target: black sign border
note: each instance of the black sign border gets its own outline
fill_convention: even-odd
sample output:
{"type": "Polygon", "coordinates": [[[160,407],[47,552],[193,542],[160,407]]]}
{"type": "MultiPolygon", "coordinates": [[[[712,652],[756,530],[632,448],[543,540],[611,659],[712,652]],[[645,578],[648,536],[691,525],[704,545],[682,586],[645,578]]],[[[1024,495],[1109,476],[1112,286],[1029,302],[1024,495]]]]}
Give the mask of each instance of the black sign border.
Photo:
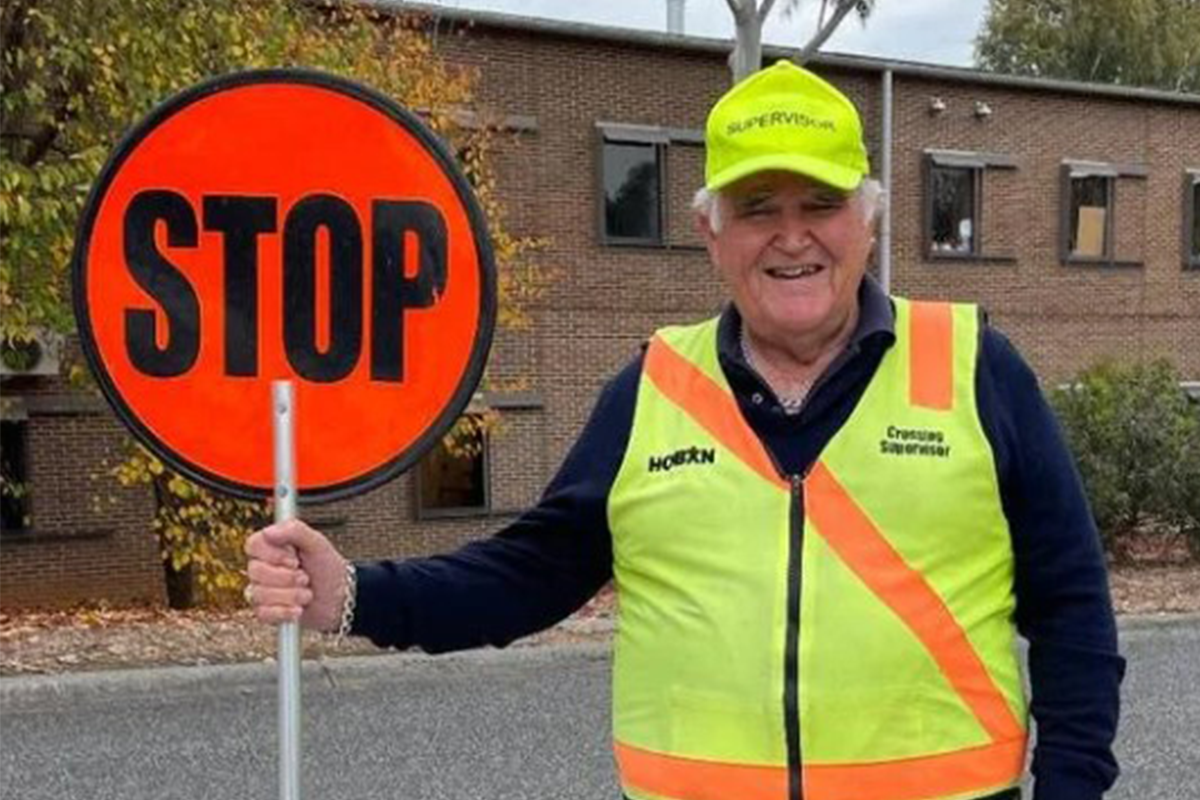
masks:
{"type": "MultiPolygon", "coordinates": [[[[97,347],[87,304],[87,256],[98,211],[115,176],[140,143],[166,120],[196,102],[225,91],[261,84],[297,84],[331,90],[369,105],[391,119],[416,138],[437,161],[451,181],[467,213],[477,251],[480,270],[480,318],[468,364],[451,399],[430,427],[393,459],[349,481],[306,489],[298,494],[299,503],[314,504],[343,500],[382,486],[410,468],[446,434],[471,401],[481,379],[493,338],[497,312],[497,284],[494,254],[484,214],[469,183],[445,143],[416,116],[391,98],[352,80],[324,72],[300,68],[275,68],[230,73],[196,84],[164,101],[123,136],[93,184],[78,224],[72,262],[73,305],[83,354],[109,405],[138,440],[173,469],[205,487],[244,499],[259,500],[273,496],[273,487],[264,488],[236,482],[191,463],[169,447],[135,416],[110,378],[97,347]]],[[[271,412],[270,394],[263,397],[263,417],[271,412]]]]}

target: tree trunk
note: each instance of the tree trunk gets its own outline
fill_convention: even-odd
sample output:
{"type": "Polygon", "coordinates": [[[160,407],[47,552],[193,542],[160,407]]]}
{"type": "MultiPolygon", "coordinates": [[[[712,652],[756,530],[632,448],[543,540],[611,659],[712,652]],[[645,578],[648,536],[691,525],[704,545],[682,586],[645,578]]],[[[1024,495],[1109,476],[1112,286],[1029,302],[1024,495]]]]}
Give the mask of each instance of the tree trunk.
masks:
{"type": "MultiPolygon", "coordinates": [[[[730,56],[730,66],[735,84],[762,68],[762,31],[763,25],[776,0],[762,0],[761,6],[753,0],[727,0],[735,22],[736,37],[734,50],[730,56]]],[[[793,59],[797,64],[803,64],[815,54],[832,35],[850,12],[860,8],[860,3],[855,0],[837,0],[835,9],[829,20],[824,20],[824,8],[817,31],[793,59]]],[[[865,18],[874,3],[861,4],[860,14],[865,18]]]]}
{"type": "Polygon", "coordinates": [[[818,51],[835,31],[847,15],[856,8],[856,3],[852,0],[840,0],[834,14],[828,22],[822,21],[817,32],[809,42],[802,48],[801,53],[794,59],[797,63],[804,64],[818,51]]]}
{"type": "Polygon", "coordinates": [[[761,69],[762,51],[761,37],[762,33],[762,22],[757,13],[735,15],[736,35],[735,49],[730,56],[730,66],[735,84],[761,69]]]}
{"type": "Polygon", "coordinates": [[[196,603],[195,592],[195,578],[193,568],[190,563],[180,570],[175,570],[169,559],[164,559],[163,563],[168,605],[171,609],[189,609],[194,607],[196,603]]]}
{"type": "MultiPolygon", "coordinates": [[[[159,544],[164,571],[164,579],[168,604],[171,609],[190,609],[196,605],[195,578],[193,567],[190,562],[180,569],[175,569],[167,542],[160,535],[159,544]]],[[[156,507],[156,516],[161,518],[167,505],[173,502],[173,496],[167,485],[165,473],[154,477],[152,481],[156,507]]]]}

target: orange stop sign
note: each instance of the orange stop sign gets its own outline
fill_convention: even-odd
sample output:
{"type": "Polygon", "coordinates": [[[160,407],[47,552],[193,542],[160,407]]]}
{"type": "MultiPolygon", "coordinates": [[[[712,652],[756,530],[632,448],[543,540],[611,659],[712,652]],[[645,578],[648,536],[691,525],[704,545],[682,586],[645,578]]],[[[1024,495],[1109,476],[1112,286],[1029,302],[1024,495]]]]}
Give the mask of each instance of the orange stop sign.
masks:
{"type": "Polygon", "coordinates": [[[172,467],[209,486],[244,496],[266,496],[272,489],[271,381],[295,381],[297,484],[304,500],[335,500],[377,486],[405,469],[441,437],[467,405],[481,377],[494,326],[496,304],[494,263],[482,211],[447,148],[413,114],[381,95],[343,79],[308,71],[272,70],[226,76],[189,89],[160,106],[120,143],[93,188],[80,223],[73,265],[75,311],[84,352],[108,401],[140,440],[172,467]]]}

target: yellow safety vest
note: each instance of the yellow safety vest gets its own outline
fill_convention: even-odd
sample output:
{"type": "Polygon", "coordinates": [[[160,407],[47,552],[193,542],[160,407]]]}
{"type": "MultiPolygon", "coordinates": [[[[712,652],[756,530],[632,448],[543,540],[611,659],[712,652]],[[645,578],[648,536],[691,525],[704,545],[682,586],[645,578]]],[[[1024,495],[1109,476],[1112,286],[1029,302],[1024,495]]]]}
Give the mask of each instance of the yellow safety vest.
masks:
{"type": "Polygon", "coordinates": [[[1019,784],[1027,745],[1027,714],[1014,647],[1013,555],[991,449],[979,421],[974,388],[980,330],[975,306],[895,300],[897,342],[886,353],[858,405],[805,476],[783,476],[743,418],[717,360],[717,321],[658,331],[647,349],[630,442],[608,500],[620,618],[614,656],[614,744],[623,789],[632,798],[654,800],[947,800],[985,795],[1019,784]]]}

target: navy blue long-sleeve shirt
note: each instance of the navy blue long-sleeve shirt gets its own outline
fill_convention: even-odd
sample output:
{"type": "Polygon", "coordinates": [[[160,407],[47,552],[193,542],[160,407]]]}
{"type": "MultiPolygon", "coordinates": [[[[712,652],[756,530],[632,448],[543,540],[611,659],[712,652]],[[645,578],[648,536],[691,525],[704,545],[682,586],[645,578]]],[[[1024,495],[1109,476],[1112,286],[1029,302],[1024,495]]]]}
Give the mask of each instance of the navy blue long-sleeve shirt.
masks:
{"type": "MultiPolygon", "coordinates": [[[[1000,333],[983,327],[976,390],[980,419],[995,456],[1003,506],[1011,531],[1015,561],[1016,625],[1028,642],[1031,709],[1039,730],[1032,767],[1037,800],[1096,800],[1112,784],[1118,772],[1111,748],[1118,718],[1118,690],[1125,663],[1119,655],[1102,550],[1074,464],[1030,368],[1000,333]]],[[[608,493],[623,460],[632,425],[643,359],[639,354],[605,387],[587,424],[538,504],[491,538],[474,542],[446,556],[358,565],[358,601],[353,630],[382,646],[419,647],[431,653],[505,643],[556,623],[580,607],[612,577],[612,553],[607,511],[608,493]]],[[[854,408],[895,336],[892,303],[869,277],[860,288],[860,319],[849,345],[819,379],[799,414],[787,415],[764,382],[745,361],[738,346],[741,321],[732,305],[724,312],[718,330],[719,360],[744,416],[786,474],[804,474],[854,408]]]]}

